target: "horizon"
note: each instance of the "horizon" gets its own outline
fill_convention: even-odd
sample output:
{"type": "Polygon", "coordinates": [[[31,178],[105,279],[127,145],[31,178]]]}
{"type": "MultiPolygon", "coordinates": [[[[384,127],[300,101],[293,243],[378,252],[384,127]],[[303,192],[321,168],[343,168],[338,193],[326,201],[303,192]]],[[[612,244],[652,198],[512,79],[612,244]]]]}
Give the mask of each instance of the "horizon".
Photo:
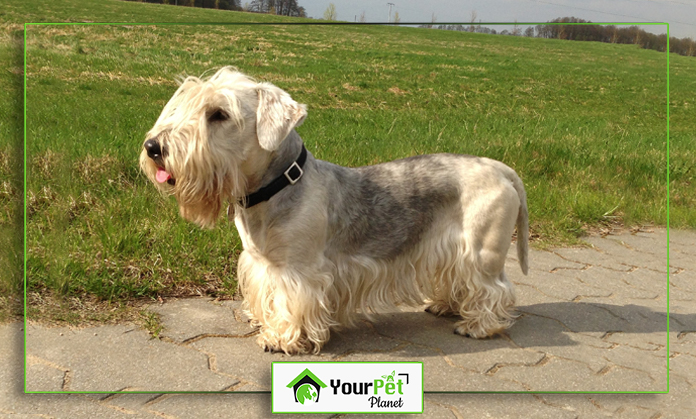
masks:
{"type": "Polygon", "coordinates": [[[466,10],[455,0],[436,0],[423,4],[414,0],[389,0],[379,3],[367,0],[355,0],[351,2],[344,2],[333,0],[298,0],[298,5],[305,8],[308,17],[321,19],[330,2],[336,6],[337,20],[348,22],[359,21],[361,14],[365,13],[365,23],[392,23],[396,13],[398,13],[401,25],[431,24],[433,15],[436,19],[434,25],[449,24],[471,25],[473,16],[473,24],[483,26],[490,25],[510,30],[516,21],[523,31],[528,26],[546,23],[556,18],[571,17],[586,20],[599,25],[615,25],[638,26],[650,33],[659,34],[667,34],[665,23],[669,23],[669,37],[696,39],[696,22],[685,22],[684,16],[696,16],[696,2],[690,4],[679,0],[616,0],[609,3],[592,0],[584,2],[589,8],[576,6],[577,2],[570,0],[556,0],[556,2],[537,0],[516,1],[512,0],[474,0],[465,6],[466,10]],[[566,2],[571,4],[562,4],[557,2],[566,2]],[[448,20],[441,17],[448,16],[448,20]]]}

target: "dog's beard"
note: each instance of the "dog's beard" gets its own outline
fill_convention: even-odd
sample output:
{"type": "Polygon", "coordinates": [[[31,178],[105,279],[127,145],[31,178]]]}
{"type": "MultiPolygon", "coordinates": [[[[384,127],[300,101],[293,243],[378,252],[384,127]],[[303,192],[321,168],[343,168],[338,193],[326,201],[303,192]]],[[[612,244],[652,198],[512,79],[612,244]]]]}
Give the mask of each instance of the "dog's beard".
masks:
{"type": "Polygon", "coordinates": [[[162,161],[164,168],[158,165],[143,152],[140,158],[141,167],[148,178],[158,189],[162,194],[175,196],[179,206],[181,216],[185,219],[205,228],[213,228],[223,208],[227,202],[233,204],[245,195],[245,189],[246,179],[239,169],[239,164],[231,161],[235,157],[219,152],[208,152],[204,149],[192,147],[183,157],[170,138],[166,143],[170,154],[162,161]]]}

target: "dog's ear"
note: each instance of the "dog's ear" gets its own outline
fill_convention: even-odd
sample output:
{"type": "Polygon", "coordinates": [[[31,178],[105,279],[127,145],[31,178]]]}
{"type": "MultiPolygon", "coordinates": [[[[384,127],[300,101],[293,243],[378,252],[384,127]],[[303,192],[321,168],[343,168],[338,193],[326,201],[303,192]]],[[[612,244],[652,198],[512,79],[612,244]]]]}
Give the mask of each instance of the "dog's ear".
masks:
{"type": "Polygon", "coordinates": [[[256,127],[257,135],[260,146],[266,150],[272,151],[277,149],[293,128],[300,126],[307,114],[306,109],[306,105],[298,103],[291,98],[289,94],[277,87],[266,83],[261,83],[258,89],[258,95],[257,122],[256,127]]]}

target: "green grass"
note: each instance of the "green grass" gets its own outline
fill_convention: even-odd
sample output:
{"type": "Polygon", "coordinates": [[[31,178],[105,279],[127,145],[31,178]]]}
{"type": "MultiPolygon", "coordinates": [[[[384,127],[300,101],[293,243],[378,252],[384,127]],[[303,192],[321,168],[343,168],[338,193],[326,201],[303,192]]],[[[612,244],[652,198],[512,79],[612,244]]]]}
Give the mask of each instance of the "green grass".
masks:
{"type": "MultiPolygon", "coordinates": [[[[509,37],[408,28],[363,26],[229,26],[216,25],[82,26],[30,26],[28,32],[27,127],[27,274],[29,295],[92,299],[116,303],[174,295],[209,294],[225,296],[235,292],[235,261],[241,247],[234,225],[222,220],[214,230],[201,230],[179,218],[175,201],[161,197],[139,172],[137,159],[144,136],[177,86],[173,78],[184,73],[195,75],[230,64],[261,80],[273,82],[309,108],[309,117],[298,131],[316,157],[349,166],[371,164],[421,153],[452,152],[479,155],[501,160],[517,170],[527,186],[532,234],[537,246],[575,243],[586,231],[620,225],[667,224],[666,55],[632,46],[509,37]]],[[[696,228],[694,174],[696,121],[693,117],[696,93],[696,59],[672,55],[671,59],[671,226],[696,228]]],[[[0,125],[1,175],[14,178],[0,192],[4,248],[13,249],[6,265],[12,276],[1,285],[17,291],[21,283],[21,239],[16,238],[21,179],[16,176],[21,110],[21,47],[6,34],[0,52],[10,62],[11,70],[0,74],[4,86],[0,125]]],[[[7,6],[0,19],[17,23],[25,14],[31,21],[292,21],[280,17],[110,1],[57,0],[32,11],[33,0],[7,6]]],[[[6,23],[6,33],[16,33],[22,27],[6,23]]]]}

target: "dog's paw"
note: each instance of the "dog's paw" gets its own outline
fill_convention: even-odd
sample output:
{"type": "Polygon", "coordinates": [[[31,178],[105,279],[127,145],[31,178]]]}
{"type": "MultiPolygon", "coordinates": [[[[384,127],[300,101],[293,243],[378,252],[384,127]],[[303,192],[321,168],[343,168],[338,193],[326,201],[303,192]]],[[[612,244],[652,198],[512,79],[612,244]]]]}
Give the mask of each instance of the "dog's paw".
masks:
{"type": "Polygon", "coordinates": [[[496,335],[504,333],[507,327],[501,327],[488,330],[484,330],[479,328],[473,329],[465,324],[459,324],[454,328],[454,333],[468,338],[481,339],[491,338],[496,335]]]}
{"type": "Polygon", "coordinates": [[[264,351],[264,352],[268,352],[272,354],[275,353],[283,353],[284,351],[278,346],[274,346],[266,344],[260,344],[260,345],[264,351]]]}
{"type": "Polygon", "coordinates": [[[291,342],[287,342],[279,339],[275,336],[269,333],[262,332],[260,336],[258,337],[257,342],[262,349],[266,352],[275,353],[284,353],[288,355],[315,354],[319,353],[320,346],[312,343],[306,339],[298,339],[291,342]]]}
{"type": "Polygon", "coordinates": [[[452,316],[457,313],[451,308],[449,304],[444,303],[440,302],[434,302],[426,306],[425,311],[436,316],[452,316]]]}

